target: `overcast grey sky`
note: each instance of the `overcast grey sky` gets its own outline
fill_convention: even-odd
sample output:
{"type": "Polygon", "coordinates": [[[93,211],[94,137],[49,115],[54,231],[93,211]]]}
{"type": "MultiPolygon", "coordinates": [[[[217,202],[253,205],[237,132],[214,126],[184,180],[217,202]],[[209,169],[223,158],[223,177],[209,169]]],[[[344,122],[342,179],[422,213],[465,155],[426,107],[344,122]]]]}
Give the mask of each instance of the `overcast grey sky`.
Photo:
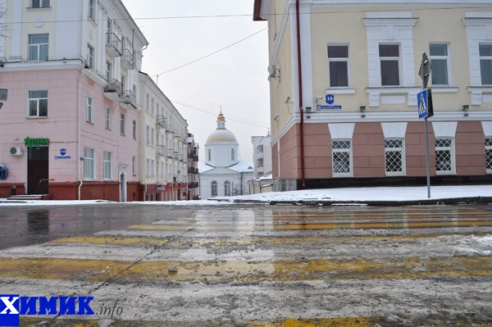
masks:
{"type": "Polygon", "coordinates": [[[144,52],[142,71],[150,75],[187,121],[189,131],[195,135],[196,140],[200,145],[200,160],[203,159],[205,142],[208,136],[216,127],[216,119],[221,107],[226,119],[226,127],[236,135],[240,146],[241,160],[252,160],[252,149],[251,136],[262,136],[267,134],[269,123],[269,89],[267,77],[268,53],[266,22],[253,22],[252,17],[254,0],[122,0],[126,7],[149,42],[149,46],[144,52]]]}

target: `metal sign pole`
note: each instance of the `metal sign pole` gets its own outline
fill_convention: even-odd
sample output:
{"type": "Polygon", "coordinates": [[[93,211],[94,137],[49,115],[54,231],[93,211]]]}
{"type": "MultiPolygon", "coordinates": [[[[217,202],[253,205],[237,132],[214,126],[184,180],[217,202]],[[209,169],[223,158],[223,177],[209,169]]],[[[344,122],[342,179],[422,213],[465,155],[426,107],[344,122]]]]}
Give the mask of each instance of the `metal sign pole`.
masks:
{"type": "MultiPolygon", "coordinates": [[[[433,117],[432,99],[432,95],[430,89],[427,91],[430,93],[425,93],[427,98],[427,105],[425,109],[425,115],[424,119],[425,129],[426,155],[426,168],[427,190],[427,194],[429,199],[431,198],[430,183],[430,166],[429,151],[428,128],[428,117],[433,117]]],[[[422,60],[419,72],[420,77],[422,78],[423,86],[423,90],[426,90],[431,71],[431,67],[430,62],[425,52],[424,52],[422,56],[422,60]]]]}
{"type": "Polygon", "coordinates": [[[429,149],[428,130],[428,120],[426,116],[425,119],[425,132],[426,152],[426,169],[427,187],[427,191],[428,199],[432,198],[431,197],[430,182],[430,168],[429,149]]]}

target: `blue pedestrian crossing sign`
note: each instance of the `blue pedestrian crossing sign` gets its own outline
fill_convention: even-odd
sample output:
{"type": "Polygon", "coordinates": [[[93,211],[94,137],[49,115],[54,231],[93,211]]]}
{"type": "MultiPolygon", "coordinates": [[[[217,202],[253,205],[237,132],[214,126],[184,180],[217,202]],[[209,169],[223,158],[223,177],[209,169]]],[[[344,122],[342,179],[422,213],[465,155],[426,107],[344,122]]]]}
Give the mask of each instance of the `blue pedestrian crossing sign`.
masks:
{"type": "Polygon", "coordinates": [[[426,89],[417,94],[418,111],[419,119],[424,118],[429,118],[433,116],[432,94],[430,89],[426,89]]]}

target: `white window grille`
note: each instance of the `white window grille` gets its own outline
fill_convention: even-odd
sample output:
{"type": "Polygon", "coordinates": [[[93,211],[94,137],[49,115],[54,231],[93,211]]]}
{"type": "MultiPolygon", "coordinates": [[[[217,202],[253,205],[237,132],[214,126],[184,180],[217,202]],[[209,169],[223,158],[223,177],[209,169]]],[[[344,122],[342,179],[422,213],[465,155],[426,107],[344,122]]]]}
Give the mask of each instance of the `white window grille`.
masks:
{"type": "Polygon", "coordinates": [[[346,176],[351,176],[352,172],[351,147],[351,140],[332,140],[332,163],[333,175],[334,177],[339,176],[339,177],[346,176]]]}
{"type": "Polygon", "coordinates": [[[487,137],[485,140],[485,144],[486,156],[485,154],[486,160],[486,169],[487,173],[492,173],[492,137],[487,137]]]}
{"type": "Polygon", "coordinates": [[[404,139],[384,139],[385,149],[385,169],[387,175],[400,175],[404,174],[404,139]]]}
{"type": "Polygon", "coordinates": [[[454,159],[454,153],[453,138],[437,138],[435,141],[435,159],[436,173],[439,174],[453,173],[455,168],[454,159]]]}

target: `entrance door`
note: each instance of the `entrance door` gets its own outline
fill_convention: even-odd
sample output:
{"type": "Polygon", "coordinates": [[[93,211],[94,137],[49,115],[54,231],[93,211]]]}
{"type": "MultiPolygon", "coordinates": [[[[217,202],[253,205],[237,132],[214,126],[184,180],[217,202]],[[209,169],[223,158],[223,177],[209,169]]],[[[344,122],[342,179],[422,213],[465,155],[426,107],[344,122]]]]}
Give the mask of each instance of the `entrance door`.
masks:
{"type": "Polygon", "coordinates": [[[49,194],[49,147],[32,147],[28,149],[28,194],[49,194]]]}

